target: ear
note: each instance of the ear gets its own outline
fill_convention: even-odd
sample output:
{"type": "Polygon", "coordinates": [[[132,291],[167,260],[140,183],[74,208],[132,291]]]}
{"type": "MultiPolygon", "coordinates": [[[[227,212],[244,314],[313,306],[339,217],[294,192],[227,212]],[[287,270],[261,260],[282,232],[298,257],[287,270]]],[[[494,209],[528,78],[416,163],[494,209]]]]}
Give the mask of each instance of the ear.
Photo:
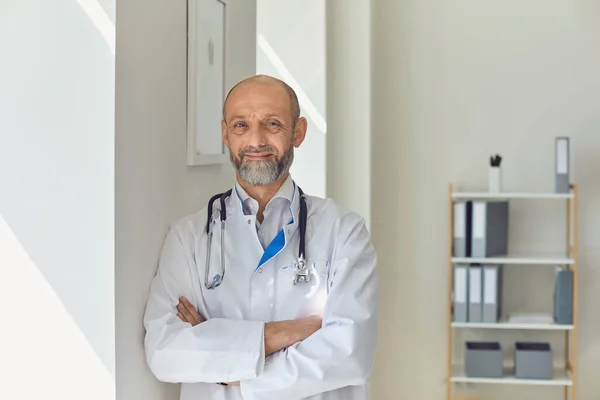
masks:
{"type": "Polygon", "coordinates": [[[222,138],[227,148],[229,149],[229,142],[227,132],[227,124],[225,120],[222,120],[221,124],[222,138]]]}
{"type": "Polygon", "coordinates": [[[305,138],[307,130],[307,122],[306,118],[302,117],[301,117],[296,121],[295,130],[294,140],[293,143],[294,147],[298,148],[301,145],[305,138]]]}

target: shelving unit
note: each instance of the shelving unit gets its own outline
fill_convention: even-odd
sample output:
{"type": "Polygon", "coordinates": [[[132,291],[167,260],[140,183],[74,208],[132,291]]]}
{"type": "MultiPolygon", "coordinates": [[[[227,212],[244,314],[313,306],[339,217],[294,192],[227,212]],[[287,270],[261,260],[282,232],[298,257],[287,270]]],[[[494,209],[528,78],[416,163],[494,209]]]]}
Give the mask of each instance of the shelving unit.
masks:
{"type": "Polygon", "coordinates": [[[571,185],[571,192],[567,194],[514,192],[516,193],[455,192],[452,183],[449,187],[449,212],[450,216],[449,233],[449,261],[448,280],[449,284],[447,350],[447,400],[453,400],[454,384],[460,383],[473,384],[493,384],[559,386],[564,387],[564,400],[575,400],[577,391],[577,362],[578,346],[577,342],[578,320],[578,221],[577,196],[577,185],[571,185]],[[509,264],[527,267],[536,265],[545,266],[562,266],[573,271],[573,325],[523,323],[514,323],[506,321],[495,323],[473,323],[453,322],[452,313],[454,268],[455,264],[509,264]],[[454,200],[509,200],[511,199],[520,200],[558,200],[566,202],[566,254],[511,254],[507,256],[486,258],[453,257],[454,200]],[[565,332],[565,366],[555,371],[553,379],[547,380],[528,380],[515,378],[509,368],[501,379],[465,377],[462,366],[453,365],[453,336],[455,331],[463,329],[520,330],[565,332]]]}

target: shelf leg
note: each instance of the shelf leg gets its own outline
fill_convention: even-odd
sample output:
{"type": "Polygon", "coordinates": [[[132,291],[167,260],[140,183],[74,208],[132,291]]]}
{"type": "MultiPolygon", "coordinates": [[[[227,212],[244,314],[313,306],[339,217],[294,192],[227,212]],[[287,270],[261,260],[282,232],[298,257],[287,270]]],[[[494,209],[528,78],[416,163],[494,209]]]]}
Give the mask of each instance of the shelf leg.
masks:
{"type": "Polygon", "coordinates": [[[571,199],[567,199],[566,204],[566,231],[565,229],[566,235],[566,250],[568,254],[569,258],[573,256],[572,238],[571,233],[571,199]]]}
{"type": "MultiPolygon", "coordinates": [[[[571,232],[571,200],[567,198],[566,205],[566,250],[569,257],[573,257],[573,252],[571,232]]],[[[569,331],[565,331],[565,369],[570,372],[570,348],[569,331]]],[[[564,400],[568,400],[569,396],[569,387],[565,385],[564,392],[564,400]]]]}
{"type": "Polygon", "coordinates": [[[453,228],[454,208],[452,198],[453,187],[450,183],[448,196],[449,202],[449,238],[448,236],[449,244],[449,261],[448,284],[448,307],[447,340],[447,383],[446,381],[447,389],[447,400],[452,400],[452,384],[451,380],[452,368],[452,356],[453,352],[452,329],[451,325],[452,321],[452,301],[453,279],[452,248],[453,250],[453,228]]]}
{"type": "Polygon", "coordinates": [[[572,246],[572,257],[574,261],[572,268],[573,268],[573,330],[571,334],[571,348],[570,355],[571,357],[570,366],[573,383],[571,387],[571,400],[576,400],[577,387],[578,379],[577,381],[578,341],[578,265],[578,188],[574,183],[572,186],[573,195],[572,214],[573,224],[572,235],[573,239],[572,246]]]}

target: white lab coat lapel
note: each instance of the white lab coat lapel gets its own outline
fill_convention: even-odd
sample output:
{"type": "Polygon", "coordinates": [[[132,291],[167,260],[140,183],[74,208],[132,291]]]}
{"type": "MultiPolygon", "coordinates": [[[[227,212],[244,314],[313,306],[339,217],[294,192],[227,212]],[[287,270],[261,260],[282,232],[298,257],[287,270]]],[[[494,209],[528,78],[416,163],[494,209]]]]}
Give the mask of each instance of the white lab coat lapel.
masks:
{"type": "MultiPolygon", "coordinates": [[[[296,187],[291,206],[292,211],[290,223],[284,226],[279,234],[264,252],[256,233],[256,217],[252,215],[244,215],[242,203],[234,192],[226,201],[227,217],[225,228],[225,237],[226,269],[223,284],[212,290],[207,290],[204,285],[205,244],[197,246],[197,267],[201,285],[204,312],[208,319],[221,317],[270,321],[282,317],[292,318],[309,313],[318,312],[326,294],[329,265],[327,259],[313,258],[310,253],[311,239],[307,234],[306,243],[309,267],[317,267],[309,283],[302,282],[293,287],[294,268],[298,260],[299,242],[299,193],[296,187]],[[317,302],[309,300],[314,297],[317,302]]],[[[221,255],[221,225],[216,214],[211,252],[211,262],[209,280],[220,271],[221,255]]]]}
{"type": "MultiPolygon", "coordinates": [[[[262,256],[263,251],[255,232],[255,217],[243,215],[240,211],[238,198],[234,194],[226,200],[227,215],[224,238],[225,252],[225,274],[222,284],[213,290],[208,290],[202,285],[202,291],[207,318],[216,318],[220,317],[246,319],[251,318],[250,307],[250,286],[251,278],[258,262],[262,256]]],[[[211,249],[211,260],[209,280],[221,269],[221,225],[217,213],[215,218],[217,222],[214,227],[211,249]]],[[[204,286],[204,266],[206,262],[205,244],[196,248],[201,257],[196,259],[198,273],[204,286]]]]}
{"type": "Polygon", "coordinates": [[[292,207],[294,214],[294,222],[286,228],[286,248],[278,263],[277,272],[274,315],[282,319],[294,319],[322,313],[329,288],[330,268],[329,254],[322,254],[323,242],[327,240],[326,236],[318,235],[326,233],[323,230],[319,231],[318,227],[319,223],[318,219],[311,219],[310,215],[316,210],[310,210],[310,205],[307,206],[309,215],[305,240],[306,262],[311,272],[311,279],[308,283],[302,282],[293,285],[295,267],[298,261],[300,237],[299,225],[300,195],[297,189],[293,200],[292,207]]]}
{"type": "Polygon", "coordinates": [[[252,310],[252,318],[260,320],[270,321],[277,319],[276,310],[276,305],[279,300],[277,296],[279,282],[278,277],[281,268],[288,265],[294,258],[294,250],[293,242],[298,243],[295,233],[297,229],[298,223],[297,211],[298,209],[298,199],[297,188],[292,198],[292,205],[291,203],[292,214],[290,223],[284,226],[265,250],[260,261],[256,264],[254,274],[251,281],[251,299],[250,303],[252,310]]]}

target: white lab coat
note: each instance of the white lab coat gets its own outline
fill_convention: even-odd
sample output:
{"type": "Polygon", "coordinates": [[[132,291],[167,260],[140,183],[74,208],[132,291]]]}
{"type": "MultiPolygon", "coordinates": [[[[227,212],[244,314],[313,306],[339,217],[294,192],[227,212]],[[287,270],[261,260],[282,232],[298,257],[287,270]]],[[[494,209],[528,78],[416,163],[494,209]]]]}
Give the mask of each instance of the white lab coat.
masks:
{"type": "MultiPolygon", "coordinates": [[[[226,271],[223,283],[214,290],[206,290],[204,283],[206,251],[206,209],[173,224],[166,237],[161,253],[157,274],[152,282],[144,318],[146,331],[145,344],[148,365],[158,380],[181,384],[181,400],[291,400],[300,399],[323,400],[363,400],[368,398],[368,382],[373,367],[377,320],[377,294],[376,255],[363,219],[356,214],[343,209],[331,200],[307,196],[308,216],[306,238],[306,258],[313,271],[310,282],[293,285],[293,266],[298,257],[299,233],[298,229],[299,197],[296,188],[291,206],[293,215],[292,222],[284,227],[278,239],[284,247],[264,250],[257,237],[255,216],[244,215],[241,203],[235,192],[226,201],[227,217],[225,233],[226,271]],[[319,313],[323,318],[323,327],[304,341],[265,358],[264,337],[264,323],[305,317],[319,313]],[[207,321],[193,326],[178,319],[176,307],[179,296],[185,296],[207,321]],[[241,381],[240,387],[223,387],[215,383],[241,381]]],[[[212,243],[210,279],[220,271],[220,224],[216,224],[212,243]]]]}

